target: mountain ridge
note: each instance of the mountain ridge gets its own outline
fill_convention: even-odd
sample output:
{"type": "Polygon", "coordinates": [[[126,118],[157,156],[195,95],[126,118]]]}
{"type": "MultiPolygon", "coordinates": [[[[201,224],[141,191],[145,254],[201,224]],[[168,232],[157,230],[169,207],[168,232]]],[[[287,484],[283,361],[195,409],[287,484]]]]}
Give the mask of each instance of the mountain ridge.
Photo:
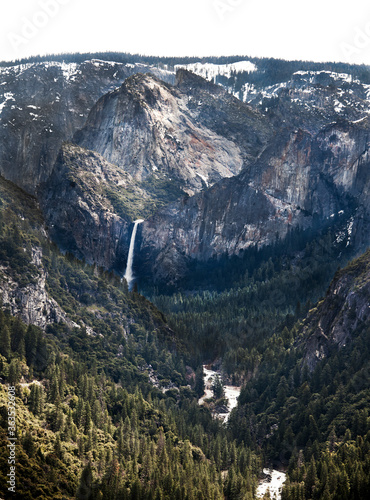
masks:
{"type": "Polygon", "coordinates": [[[175,83],[172,67],[150,67],[131,63],[95,61],[71,61],[0,70],[0,136],[3,146],[0,171],[37,196],[33,196],[0,176],[0,379],[0,495],[6,496],[8,405],[9,397],[17,406],[17,497],[22,498],[189,500],[254,500],[260,472],[267,463],[286,469],[287,481],[281,496],[286,500],[364,500],[369,489],[369,251],[347,266],[347,262],[369,246],[369,135],[367,75],[358,83],[361,68],[351,67],[349,78],[330,73],[327,65],[314,74],[293,74],[314,69],[308,64],[260,60],[255,71],[216,76],[218,86],[182,69],[175,83]],[[242,385],[238,403],[225,426],[211,416],[210,407],[224,408],[223,384],[242,385]],[[146,218],[138,227],[134,267],[137,280],[131,292],[122,277],[131,238],[132,220],[146,218]],[[206,182],[214,158],[238,159],[235,175],[206,182]],[[204,390],[203,364],[211,363],[221,376],[207,405],[198,405],[204,390]],[[172,147],[174,162],[158,165],[156,151],[169,153],[172,147]],[[166,176],[156,178],[151,165],[162,168],[166,176]],[[168,82],[137,73],[154,71],[168,82]],[[184,172],[181,155],[190,156],[191,164],[184,172]],[[232,95],[237,92],[252,102],[246,104],[232,95]],[[123,124],[131,130],[126,143],[123,124]],[[123,97],[118,114],[115,100],[123,97]],[[132,163],[135,154],[145,160],[132,163]],[[43,95],[51,82],[51,95],[43,95]]]}

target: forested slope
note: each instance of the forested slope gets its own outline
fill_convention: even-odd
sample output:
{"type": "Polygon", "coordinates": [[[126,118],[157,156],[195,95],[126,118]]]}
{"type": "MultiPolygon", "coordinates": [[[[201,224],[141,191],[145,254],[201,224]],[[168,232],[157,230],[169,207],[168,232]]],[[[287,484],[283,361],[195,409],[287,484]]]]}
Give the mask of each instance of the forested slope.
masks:
{"type": "Polygon", "coordinates": [[[187,349],[167,325],[163,314],[136,291],[130,292],[117,276],[62,254],[45,236],[41,214],[34,199],[7,181],[0,179],[1,195],[1,288],[4,308],[0,310],[1,446],[0,495],[8,499],[6,476],[8,467],[7,434],[8,428],[7,411],[8,385],[15,387],[17,440],[16,453],[16,492],[11,498],[27,499],[73,498],[110,499],[201,499],[253,498],[261,463],[260,456],[232,439],[218,421],[213,420],[209,410],[198,407],[193,368],[186,365],[187,349]],[[27,307],[40,297],[44,300],[32,318],[27,312],[27,307]],[[13,314],[35,322],[41,326],[26,324],[13,314]]]}

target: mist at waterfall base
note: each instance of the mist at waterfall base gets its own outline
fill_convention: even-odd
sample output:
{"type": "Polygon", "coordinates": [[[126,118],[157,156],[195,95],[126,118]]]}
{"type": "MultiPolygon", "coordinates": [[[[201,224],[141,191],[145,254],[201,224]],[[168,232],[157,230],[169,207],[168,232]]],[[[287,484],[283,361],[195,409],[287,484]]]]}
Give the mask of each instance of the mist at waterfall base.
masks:
{"type": "Polygon", "coordinates": [[[135,221],[134,222],[134,226],[131,237],[128,256],[126,268],[125,272],[124,277],[127,282],[129,290],[131,290],[133,285],[134,280],[133,269],[134,253],[135,241],[137,230],[138,225],[143,222],[144,222],[144,219],[139,219],[135,221]]]}

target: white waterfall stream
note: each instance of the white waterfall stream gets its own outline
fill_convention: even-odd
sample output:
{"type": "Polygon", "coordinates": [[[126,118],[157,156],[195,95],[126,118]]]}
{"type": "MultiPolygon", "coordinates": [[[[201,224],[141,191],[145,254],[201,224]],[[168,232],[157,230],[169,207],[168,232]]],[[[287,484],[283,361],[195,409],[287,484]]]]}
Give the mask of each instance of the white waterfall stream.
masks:
{"type": "Polygon", "coordinates": [[[134,279],[133,270],[134,249],[135,245],[135,241],[137,230],[137,225],[145,221],[143,219],[139,219],[135,221],[134,222],[134,226],[131,237],[128,256],[127,264],[124,276],[128,284],[129,289],[131,289],[132,283],[134,279]]]}

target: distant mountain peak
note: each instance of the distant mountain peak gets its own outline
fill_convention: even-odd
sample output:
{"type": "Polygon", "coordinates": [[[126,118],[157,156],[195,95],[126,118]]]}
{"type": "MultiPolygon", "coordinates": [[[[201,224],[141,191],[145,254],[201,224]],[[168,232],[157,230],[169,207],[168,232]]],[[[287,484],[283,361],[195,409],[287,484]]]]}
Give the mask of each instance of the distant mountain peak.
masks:
{"type": "MultiPolygon", "coordinates": [[[[103,96],[93,108],[85,125],[75,136],[74,140],[82,147],[99,152],[107,160],[133,175],[137,181],[144,181],[153,177],[172,180],[181,183],[181,189],[190,195],[204,188],[204,183],[212,184],[224,177],[229,177],[239,172],[244,164],[239,148],[235,144],[205,127],[190,113],[186,103],[188,97],[176,88],[161,81],[153,75],[137,73],[126,80],[120,88],[103,96]]],[[[202,79],[205,85],[210,84],[202,79]]]]}

